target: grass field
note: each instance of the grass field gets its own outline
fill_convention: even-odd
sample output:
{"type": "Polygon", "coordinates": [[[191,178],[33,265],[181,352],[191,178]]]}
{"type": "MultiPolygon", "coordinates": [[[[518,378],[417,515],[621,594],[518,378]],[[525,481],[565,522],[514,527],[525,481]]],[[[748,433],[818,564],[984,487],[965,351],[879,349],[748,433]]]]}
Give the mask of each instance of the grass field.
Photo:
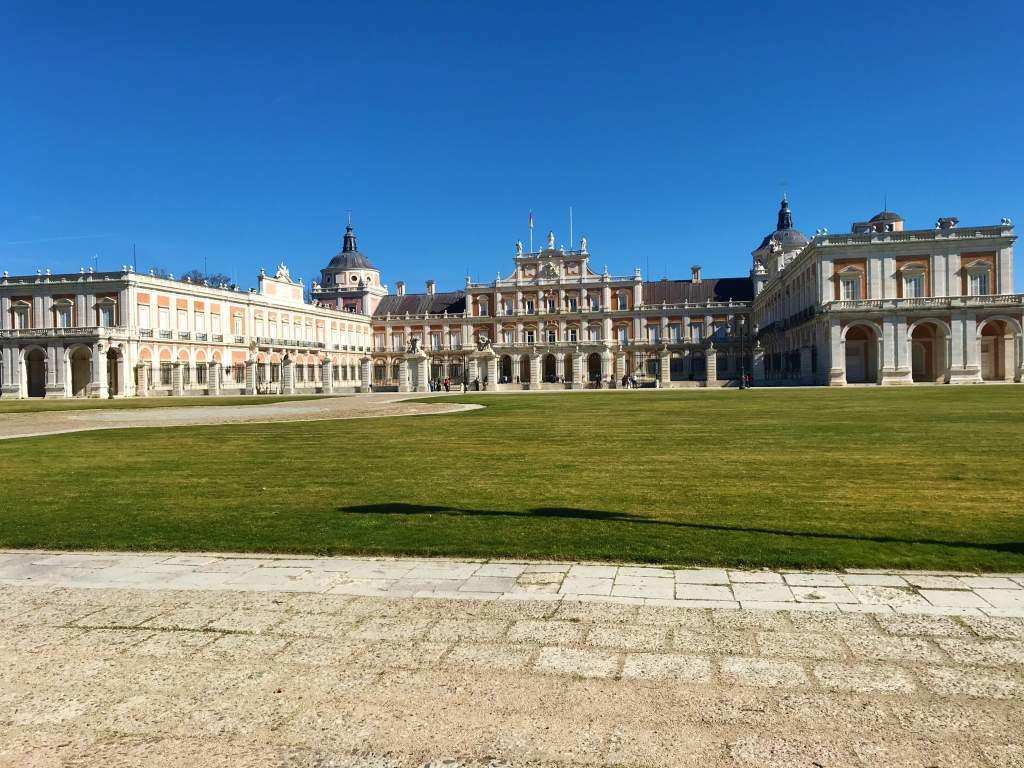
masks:
{"type": "Polygon", "coordinates": [[[458,401],[483,403],[486,409],[451,415],[363,420],[108,431],[24,439],[4,444],[0,475],[0,547],[210,550],[532,557],[767,566],[845,566],[1024,571],[1024,386],[664,392],[605,392],[457,397],[458,401]]]}
{"type": "Polygon", "coordinates": [[[25,413],[51,411],[111,409],[136,409],[170,407],[254,405],[297,400],[314,399],[326,396],[294,395],[272,395],[270,396],[251,396],[185,397],[166,397],[130,399],[38,399],[0,400],[0,416],[9,413],[25,413]]]}

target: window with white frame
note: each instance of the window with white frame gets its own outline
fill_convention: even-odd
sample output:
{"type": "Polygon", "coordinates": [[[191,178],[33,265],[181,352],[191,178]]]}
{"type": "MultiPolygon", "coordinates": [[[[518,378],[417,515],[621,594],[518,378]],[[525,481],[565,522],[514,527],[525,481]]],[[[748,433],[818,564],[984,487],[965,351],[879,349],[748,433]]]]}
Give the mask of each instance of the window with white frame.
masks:
{"type": "Polygon", "coordinates": [[[205,314],[201,311],[196,311],[194,318],[194,326],[197,333],[205,333],[206,329],[205,314]]]}
{"type": "Polygon", "coordinates": [[[158,316],[159,330],[167,331],[170,330],[170,313],[168,308],[159,307],[158,310],[158,316]]]}
{"type": "Polygon", "coordinates": [[[842,300],[848,301],[859,300],[861,295],[860,288],[860,280],[859,276],[847,276],[840,279],[840,296],[842,300]]]}
{"type": "Polygon", "coordinates": [[[546,302],[547,312],[550,313],[555,313],[557,310],[557,303],[556,299],[552,298],[548,298],[546,302]]]}
{"type": "Polygon", "coordinates": [[[100,303],[97,306],[98,325],[102,327],[113,327],[115,323],[115,306],[113,302],[108,300],[100,303]]]}
{"type": "Polygon", "coordinates": [[[404,348],[404,339],[403,334],[399,333],[393,333],[392,336],[392,351],[402,351],[404,348]]]}
{"type": "Polygon", "coordinates": [[[510,300],[504,300],[503,305],[503,310],[505,315],[513,315],[513,302],[510,300]]]}
{"type": "Polygon", "coordinates": [[[588,329],[588,337],[590,341],[600,341],[601,336],[601,332],[599,327],[595,326],[590,326],[588,329]]]}
{"type": "Polygon", "coordinates": [[[570,297],[568,300],[568,305],[569,311],[574,312],[578,311],[578,300],[574,297],[570,297]]]}
{"type": "Polygon", "coordinates": [[[211,314],[211,332],[214,334],[222,334],[221,319],[220,314],[211,314]]]}
{"type": "Polygon", "coordinates": [[[375,334],[374,339],[374,349],[377,351],[385,351],[385,334],[375,334]]]}
{"type": "Polygon", "coordinates": [[[703,340],[704,332],[704,328],[703,323],[691,323],[690,329],[691,331],[691,340],[695,343],[699,343],[703,340]]]}
{"type": "Polygon", "coordinates": [[[989,265],[984,262],[975,262],[967,266],[967,273],[968,295],[977,296],[988,295],[990,292],[990,278],[989,265]]]}
{"type": "Polygon", "coordinates": [[[478,304],[479,308],[479,316],[488,316],[488,302],[484,299],[480,299],[478,304]]]}
{"type": "Polygon", "coordinates": [[[681,326],[678,324],[674,324],[670,326],[670,337],[673,342],[679,342],[682,336],[681,331],[681,326]]]}
{"type": "Polygon", "coordinates": [[[514,331],[510,330],[504,330],[502,333],[502,339],[504,344],[509,344],[509,345],[514,343],[514,331]]]}
{"type": "Polygon", "coordinates": [[[29,329],[30,309],[27,303],[19,303],[14,306],[12,310],[12,327],[15,329],[29,329]]]}
{"type": "Polygon", "coordinates": [[[591,311],[598,311],[600,308],[600,300],[598,296],[593,295],[589,297],[590,306],[591,311]]]}
{"type": "Polygon", "coordinates": [[[656,325],[648,325],[648,337],[651,342],[656,343],[660,342],[660,327],[656,325]]]}
{"type": "Polygon", "coordinates": [[[549,328],[546,332],[547,336],[547,341],[550,345],[557,342],[557,330],[549,328]]]}
{"type": "Polygon", "coordinates": [[[578,341],[578,330],[574,327],[567,330],[568,337],[568,341],[574,343],[578,341]]]}
{"type": "Polygon", "coordinates": [[[920,298],[925,295],[924,288],[924,272],[919,269],[914,270],[904,270],[903,277],[903,298],[920,298]]]}
{"type": "Polygon", "coordinates": [[[620,292],[616,294],[617,306],[617,310],[626,310],[628,307],[628,300],[627,296],[625,292],[620,292]]]}
{"type": "Polygon", "coordinates": [[[535,314],[535,303],[533,299],[529,299],[525,301],[526,306],[526,310],[527,314],[535,314]]]}
{"type": "Polygon", "coordinates": [[[628,330],[626,326],[619,326],[616,330],[616,334],[617,340],[619,344],[624,344],[628,343],[628,330]]]}
{"type": "Polygon", "coordinates": [[[262,317],[256,317],[255,322],[255,333],[257,337],[264,337],[264,321],[262,317]]]}
{"type": "Polygon", "coordinates": [[[243,335],[243,319],[241,315],[237,315],[233,317],[233,329],[234,335],[239,336],[243,335]]]}
{"type": "Polygon", "coordinates": [[[72,326],[72,307],[70,302],[64,301],[54,305],[54,323],[56,328],[68,328],[72,326]]]}
{"type": "Polygon", "coordinates": [[[435,350],[440,350],[442,347],[442,334],[439,332],[430,332],[430,340],[431,348],[435,350]]]}
{"type": "Polygon", "coordinates": [[[525,331],[525,339],[527,344],[534,344],[536,340],[536,335],[534,329],[529,329],[525,331]]]}
{"type": "Polygon", "coordinates": [[[451,344],[452,349],[460,349],[462,345],[461,331],[455,331],[450,333],[451,344]]]}

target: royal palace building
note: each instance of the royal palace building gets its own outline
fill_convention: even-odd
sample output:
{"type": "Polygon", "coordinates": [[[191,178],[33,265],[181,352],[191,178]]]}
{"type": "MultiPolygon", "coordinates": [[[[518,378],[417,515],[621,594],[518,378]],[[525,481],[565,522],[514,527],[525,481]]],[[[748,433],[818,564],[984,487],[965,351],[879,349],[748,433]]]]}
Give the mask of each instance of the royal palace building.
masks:
{"type": "Polygon", "coordinates": [[[122,270],[1,277],[0,282],[0,391],[1,397],[98,397],[431,390],[447,379],[452,386],[497,390],[638,386],[717,387],[736,385],[973,383],[1022,381],[1024,296],[1013,293],[1013,229],[1007,218],[998,225],[962,228],[955,217],[940,218],[932,229],[907,230],[899,215],[885,211],[837,236],[821,230],[810,239],[794,228],[788,202],[783,199],[775,227],[753,252],[749,277],[706,278],[695,265],[688,279],[644,280],[642,274],[616,275],[593,267],[585,238],[574,250],[556,246],[551,232],[543,249],[529,253],[517,242],[510,272],[487,283],[466,282],[462,290],[442,292],[429,280],[423,293],[409,293],[400,281],[389,291],[379,271],[359,249],[351,224],[346,228],[342,248],[308,289],[282,266],[247,291],[122,270]]]}

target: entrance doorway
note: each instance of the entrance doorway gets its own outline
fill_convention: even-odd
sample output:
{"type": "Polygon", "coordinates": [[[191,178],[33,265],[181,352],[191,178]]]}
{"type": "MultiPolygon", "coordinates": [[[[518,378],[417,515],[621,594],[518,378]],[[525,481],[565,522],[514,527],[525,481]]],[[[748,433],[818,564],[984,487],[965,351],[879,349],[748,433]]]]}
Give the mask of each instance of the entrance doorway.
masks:
{"type": "Polygon", "coordinates": [[[28,397],[45,397],[45,379],[46,367],[45,356],[42,350],[38,349],[33,349],[26,354],[25,359],[27,393],[28,397]]]}

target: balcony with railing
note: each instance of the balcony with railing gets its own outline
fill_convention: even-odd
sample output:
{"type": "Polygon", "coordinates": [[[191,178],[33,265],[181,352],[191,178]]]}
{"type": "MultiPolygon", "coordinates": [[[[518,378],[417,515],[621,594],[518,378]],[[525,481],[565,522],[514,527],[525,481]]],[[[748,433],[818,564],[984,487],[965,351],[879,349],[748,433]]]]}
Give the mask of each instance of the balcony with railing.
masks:
{"type": "Polygon", "coordinates": [[[77,327],[53,328],[36,328],[6,329],[0,330],[0,338],[30,339],[37,338],[46,339],[57,338],[104,339],[126,339],[129,335],[129,329],[125,326],[108,327],[104,326],[79,326],[77,327]]]}
{"type": "Polygon", "coordinates": [[[902,298],[856,300],[836,300],[824,303],[823,307],[825,311],[845,312],[852,311],[865,311],[869,312],[950,309],[972,309],[992,307],[1024,307],[1024,294],[994,294],[990,295],[902,298]]]}

